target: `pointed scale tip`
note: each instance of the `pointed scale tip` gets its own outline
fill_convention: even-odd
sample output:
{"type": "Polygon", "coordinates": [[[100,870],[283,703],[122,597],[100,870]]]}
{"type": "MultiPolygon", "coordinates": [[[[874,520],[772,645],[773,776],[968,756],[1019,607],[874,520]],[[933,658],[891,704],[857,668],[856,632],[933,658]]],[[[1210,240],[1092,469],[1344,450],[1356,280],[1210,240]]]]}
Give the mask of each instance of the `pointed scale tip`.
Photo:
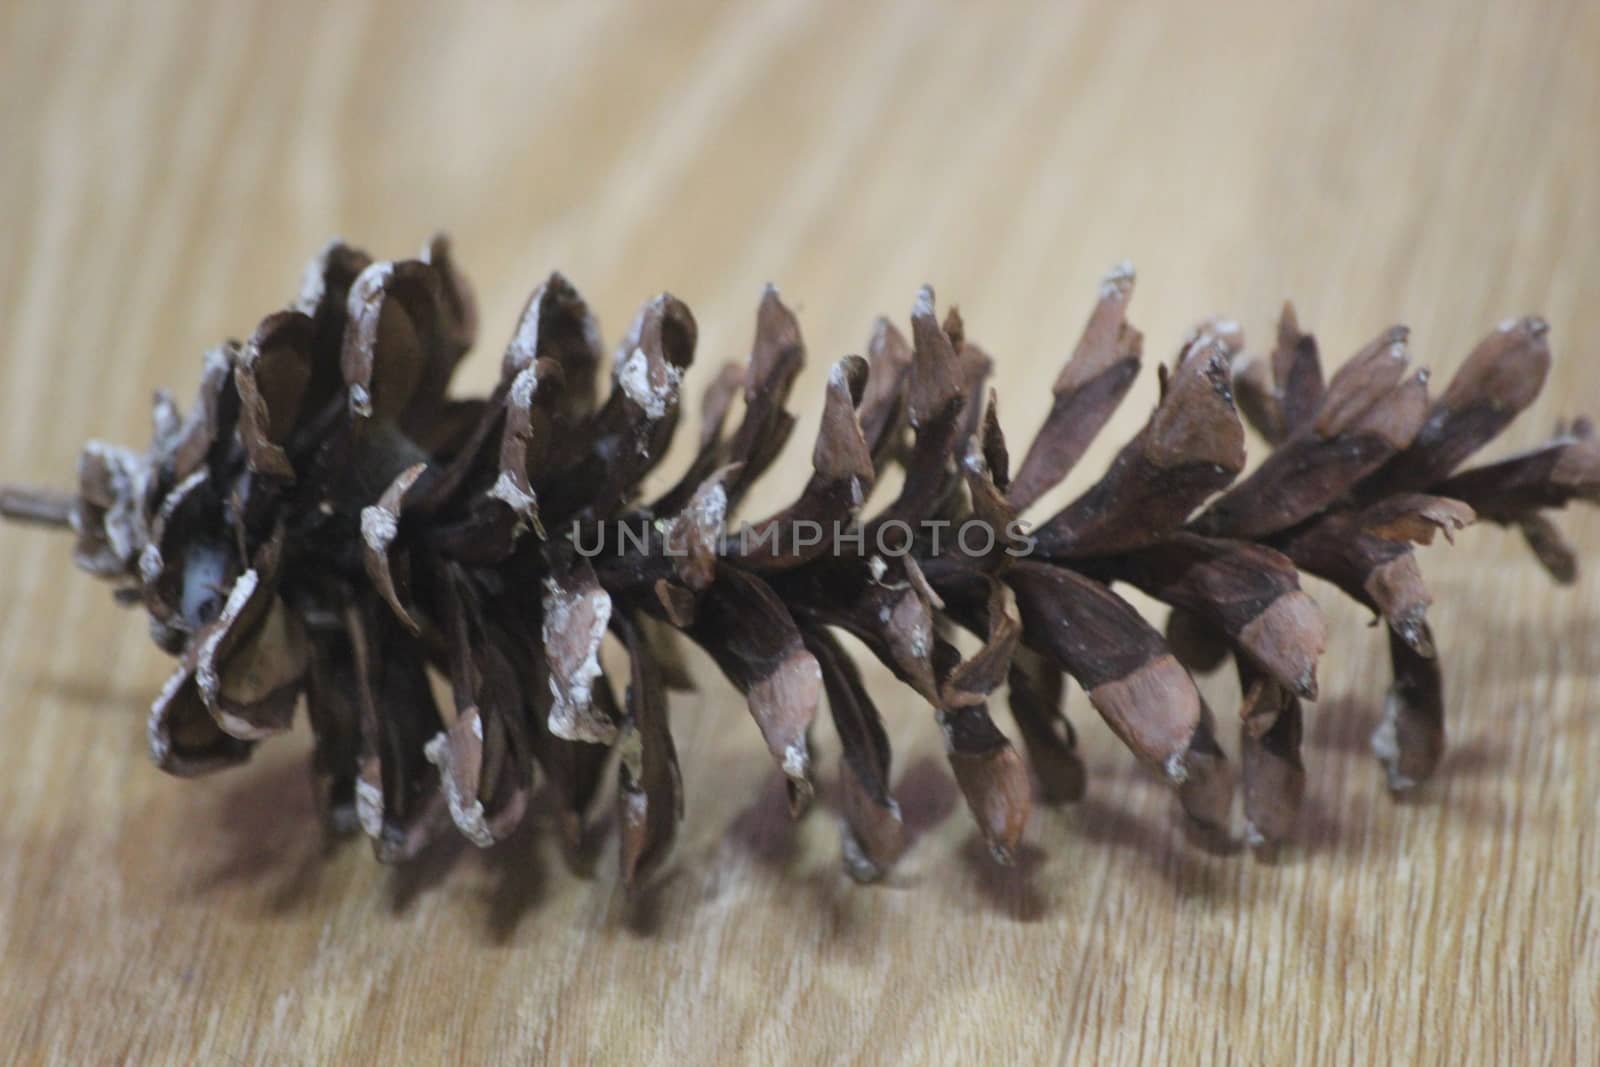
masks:
{"type": "Polygon", "coordinates": [[[1116,298],[1126,301],[1133,290],[1137,275],[1133,263],[1129,260],[1123,259],[1111,267],[1102,278],[1100,294],[1103,299],[1116,298]]]}
{"type": "Polygon", "coordinates": [[[1537,316],[1525,316],[1505,319],[1498,326],[1499,331],[1505,333],[1521,330],[1536,339],[1545,337],[1549,330],[1549,324],[1544,318],[1537,316]]]}

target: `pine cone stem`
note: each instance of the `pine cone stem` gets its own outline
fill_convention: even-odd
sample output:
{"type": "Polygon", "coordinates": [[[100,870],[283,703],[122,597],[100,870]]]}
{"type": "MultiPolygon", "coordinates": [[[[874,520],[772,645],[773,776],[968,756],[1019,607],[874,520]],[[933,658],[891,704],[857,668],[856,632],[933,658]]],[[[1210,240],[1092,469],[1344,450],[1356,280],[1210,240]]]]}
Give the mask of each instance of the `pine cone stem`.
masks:
{"type": "Polygon", "coordinates": [[[0,518],[52,527],[69,527],[77,500],[77,495],[63,492],[10,486],[0,486],[0,518]]]}

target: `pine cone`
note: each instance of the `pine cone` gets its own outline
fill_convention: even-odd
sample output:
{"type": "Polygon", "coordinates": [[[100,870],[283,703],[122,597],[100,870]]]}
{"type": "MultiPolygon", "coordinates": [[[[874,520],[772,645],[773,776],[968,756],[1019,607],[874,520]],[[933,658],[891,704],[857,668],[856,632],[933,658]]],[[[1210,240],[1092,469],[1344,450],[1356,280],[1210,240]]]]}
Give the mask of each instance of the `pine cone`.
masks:
{"type": "Polygon", "coordinates": [[[1431,406],[1424,372],[1407,373],[1405,330],[1388,330],[1324,385],[1316,344],[1286,307],[1270,361],[1244,360],[1238,327],[1212,319],[1182,344],[1150,419],[1090,490],[1033,531],[1018,518],[1078,462],[1137,376],[1143,338],[1124,318],[1134,279],[1126,266],[1108,275],[1080,342],[1055,384],[1053,409],[1012,479],[984,353],[923,289],[911,314],[911,340],[880,319],[865,359],[847,355],[829,371],[811,478],[789,508],[731,531],[726,521],[784,446],[796,422],[784,405],[805,357],[797,320],[770,287],[762,297],[749,363],[725,367],[707,386],[695,458],[663,496],[641,503],[640,486],[672,441],[697,330],[688,308],[667,294],[646,303],[615,353],[607,396],[596,396],[603,355],[597,324],[571,284],[556,274],[531,295],[488,398],[451,399],[447,386],[477,332],[473,297],[439,238],[416,260],[380,263],[334,242],[310,266],[295,304],[205,357],[197,402],[186,417],[161,393],[147,451],[89,444],[74,497],[6,490],[0,512],[76,529],[78,563],[146,610],[155,642],[179,661],[149,715],[150,754],[169,773],[199,775],[247,760],[256,742],[288,728],[302,694],[316,739],[313,770],[320,806],[333,829],[364,828],[385,862],[412,858],[448,823],[485,847],[517,827],[539,782],[557,799],[569,839],[579,840],[612,749],[617,750],[622,879],[632,884],[664,859],[682,814],[683,790],[668,722],[667,689],[684,684],[677,640],[695,641],[743,693],[799,814],[814,796],[810,724],[825,693],[842,747],[839,778],[846,868],[859,880],[879,877],[905,846],[883,722],[835,631],[852,634],[936,711],[954,775],[994,855],[1004,862],[1019,842],[1034,795],[1026,766],[987,709],[1002,682],[1045,801],[1077,799],[1086,781],[1061,704],[1067,674],[1135,754],[1173,784],[1191,821],[1225,836],[1234,781],[1191,673],[1233,655],[1244,692],[1241,735],[1247,836],[1263,844],[1289,833],[1304,790],[1300,701],[1315,698],[1324,623],[1296,568],[1325,578],[1387,619],[1396,678],[1374,746],[1398,790],[1432,773],[1443,746],[1441,683],[1412,545],[1481,517],[1520,528],[1552,574],[1571,582],[1576,563],[1543,511],[1600,495],[1600,449],[1586,420],[1527,455],[1459,474],[1454,470],[1534,398],[1549,367],[1543,322],[1517,319],[1490,335],[1431,406]],[[1165,639],[1111,588],[1131,584],[1174,608],[1165,639]],[[1234,390],[1247,417],[1277,449],[1248,477],[1234,390]],[[599,653],[608,630],[626,647],[630,673],[619,703],[599,653]],[[905,468],[899,495],[869,519],[860,513],[887,464],[905,468]],[[976,634],[979,649],[964,659],[950,629],[976,634]],[[448,678],[449,700],[435,700],[429,670],[448,678]],[[724,426],[741,393],[744,413],[731,433],[724,426]]]}

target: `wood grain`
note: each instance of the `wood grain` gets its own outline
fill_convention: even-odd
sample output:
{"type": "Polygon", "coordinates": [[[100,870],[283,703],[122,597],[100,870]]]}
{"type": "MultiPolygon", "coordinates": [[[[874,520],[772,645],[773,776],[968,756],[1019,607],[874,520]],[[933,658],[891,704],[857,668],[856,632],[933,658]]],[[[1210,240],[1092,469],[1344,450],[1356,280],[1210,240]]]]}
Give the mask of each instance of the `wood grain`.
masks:
{"type": "MultiPolygon", "coordinates": [[[[1558,360],[1549,389],[1506,444],[1532,444],[1559,415],[1600,409],[1600,4],[1174,4],[702,3],[109,5],[44,1],[0,9],[0,480],[67,480],[83,438],[145,441],[145,397],[159,384],[189,390],[203,349],[291,296],[301,261],[333,232],[392,256],[447,228],[481,292],[488,344],[467,375],[488,382],[523,295],[553,266],[569,272],[615,331],[643,298],[668,285],[698,313],[704,363],[740,354],[765,280],[798,306],[814,357],[798,387],[814,423],[828,360],[864,345],[873,314],[907,311],[920,281],[959,301],[971,334],[1000,356],[1001,411],[1018,439],[1039,420],[1102,270],[1126,256],[1142,269],[1133,315],[1159,356],[1203,313],[1231,312],[1263,340],[1285,295],[1336,358],[1396,320],[1412,325],[1415,352],[1442,374],[1505,315],[1547,315],[1558,360]]],[[[192,784],[163,778],[144,759],[143,711],[166,670],[138,622],[70,564],[63,540],[4,528],[0,554],[0,1059],[57,1063],[544,1062],[1600,1062],[1600,565],[1569,590],[1551,588],[1511,535],[1480,529],[1426,556],[1449,689],[1451,750],[1439,779],[1412,802],[1393,803],[1365,746],[1387,676],[1381,637],[1329,595],[1333,639],[1309,725],[1310,805],[1296,848],[1275,863],[1190,848],[1160,787],[1143,776],[1074,694],[1092,785],[1076,809],[1037,813],[1017,869],[990,866],[946,776],[931,715],[877,671],[869,680],[891,719],[898,789],[917,842],[889,885],[862,890],[841,874],[829,811],[790,826],[776,777],[738,698],[697,661],[704,692],[673,703],[689,812],[668,878],[635,903],[616,889],[614,842],[573,869],[544,827],[490,853],[443,848],[408,870],[380,869],[360,842],[326,846],[310,810],[303,731],[237,772],[192,784]]],[[[1082,471],[1133,432],[1154,392],[1143,380],[1082,471]]],[[[797,444],[750,509],[777,503],[806,469],[797,444]]],[[[1564,522],[1575,544],[1600,557],[1600,521],[1590,512],[1564,522]]],[[[1231,681],[1206,682],[1214,705],[1232,707],[1231,681]]]]}

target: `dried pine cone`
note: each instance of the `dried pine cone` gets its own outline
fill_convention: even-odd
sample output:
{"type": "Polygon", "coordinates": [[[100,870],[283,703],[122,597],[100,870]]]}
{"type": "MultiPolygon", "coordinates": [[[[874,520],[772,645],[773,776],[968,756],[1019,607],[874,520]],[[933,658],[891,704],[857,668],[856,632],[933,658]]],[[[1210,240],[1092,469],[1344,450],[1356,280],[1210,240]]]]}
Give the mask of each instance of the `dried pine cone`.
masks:
{"type": "Polygon", "coordinates": [[[1538,451],[1461,474],[1454,470],[1534,398],[1549,367],[1543,322],[1517,319],[1490,335],[1431,406],[1424,372],[1407,373],[1405,330],[1388,330],[1324,385],[1316,345],[1286,308],[1270,361],[1243,361],[1237,326],[1209,320],[1180,347],[1151,418],[1090,490],[1031,532],[1018,517],[1071,470],[1136,378],[1143,339],[1125,320],[1133,272],[1113,270],[1054,390],[1054,407],[1013,477],[987,377],[991,362],[953,312],[940,324],[926,288],[913,307],[910,342],[881,319],[864,359],[847,355],[830,370],[810,479],[792,506],[730,532],[726,522],[795,426],[784,405],[805,356],[797,321],[771,288],[762,296],[749,363],[724,367],[707,387],[696,456],[665,495],[642,504],[638,489],[670,444],[697,332],[689,309],[667,294],[645,305],[615,353],[606,398],[596,397],[603,354],[597,324],[570,283],[555,274],[531,296],[488,398],[451,399],[447,386],[477,332],[473,298],[439,238],[416,260],[380,263],[334,242],[311,265],[296,303],[205,358],[198,400],[187,416],[158,394],[153,444],[143,453],[92,442],[83,454],[75,497],[6,490],[0,512],[75,528],[79,566],[116,583],[118,600],[146,608],[154,641],[180,662],[150,711],[149,751],[165,771],[194,776],[247,760],[256,741],[288,728],[303,693],[314,735],[316,792],[331,827],[366,829],[384,861],[411,858],[448,822],[480,846],[510,834],[539,781],[555,795],[574,841],[617,749],[622,878],[633,883],[666,856],[683,806],[665,691],[681,679],[676,640],[699,643],[744,695],[799,813],[814,795],[809,725],[825,693],[843,749],[839,783],[847,870],[862,880],[881,875],[905,845],[883,722],[835,631],[852,634],[937,711],[953,772],[994,855],[1005,861],[1022,836],[1034,792],[1022,760],[988,713],[988,696],[1002,684],[1046,801],[1081,797],[1085,774],[1061,708],[1066,673],[1137,756],[1170,781],[1195,825],[1226,835],[1234,781],[1187,665],[1204,670],[1232,652],[1241,680],[1244,802],[1250,840],[1270,843],[1288,834],[1303,792],[1300,700],[1314,699],[1324,623],[1296,568],[1326,578],[1388,620],[1396,678],[1375,744],[1396,790],[1426,778],[1443,748],[1440,681],[1412,544],[1482,517],[1519,528],[1556,578],[1570,582],[1576,564],[1543,512],[1600,493],[1600,449],[1586,420],[1538,451]],[[1123,581],[1174,607],[1166,640],[1111,588],[1123,581]],[[1248,478],[1234,389],[1247,416],[1277,449],[1248,478]],[[599,655],[608,630],[625,646],[630,670],[620,705],[599,655]],[[886,464],[905,467],[900,494],[869,519],[860,512],[886,464]],[[952,626],[974,633],[978,650],[964,658],[950,638],[952,626]],[[449,701],[436,701],[429,670],[448,678],[449,701]],[[730,434],[724,425],[741,392],[744,414],[730,434]]]}

